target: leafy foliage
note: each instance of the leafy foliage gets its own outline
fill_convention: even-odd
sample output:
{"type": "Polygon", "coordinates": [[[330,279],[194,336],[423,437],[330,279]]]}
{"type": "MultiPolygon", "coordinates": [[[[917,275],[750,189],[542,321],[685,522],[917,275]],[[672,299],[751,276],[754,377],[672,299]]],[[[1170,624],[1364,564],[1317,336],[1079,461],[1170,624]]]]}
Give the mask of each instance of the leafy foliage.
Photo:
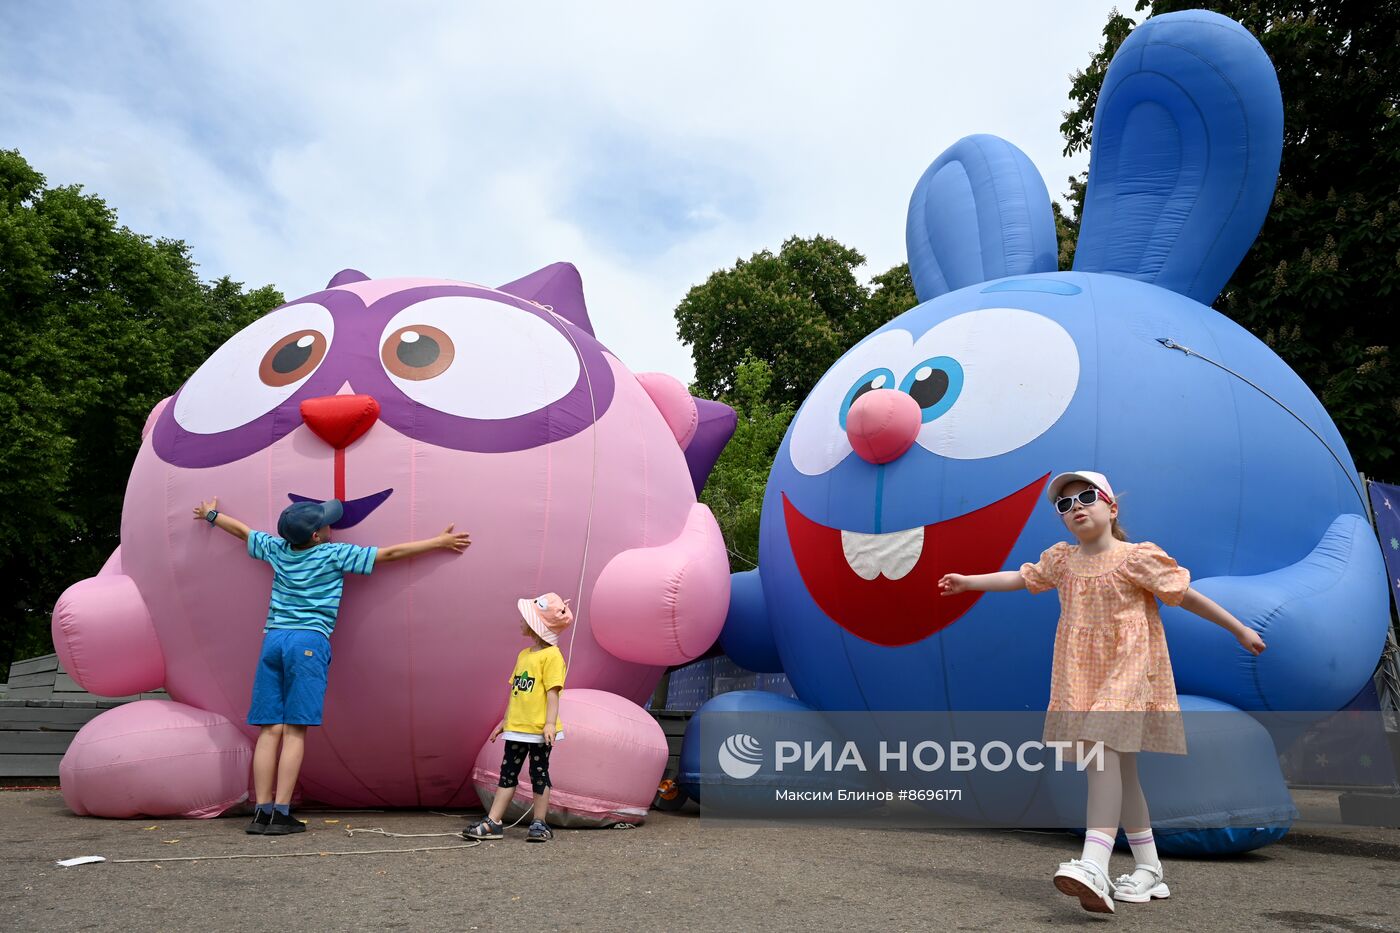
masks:
{"type": "Polygon", "coordinates": [[[697,393],[718,399],[733,391],[740,364],[750,355],[769,364],[772,379],[765,396],[771,403],[798,405],[818,379],[845,350],[881,324],[917,303],[907,265],[897,266],[874,278],[871,288],[859,282],[854,271],[865,263],[864,255],[826,236],[788,238],[777,255],[765,249],[731,268],[718,271],[688,292],[675,311],[679,339],[692,348],[697,393]]]}
{"type": "Polygon", "coordinates": [[[734,390],[723,400],[739,414],[734,435],[717,462],[701,495],[701,500],[710,508],[723,532],[730,555],[731,571],[751,570],[758,562],[759,523],[765,486],[776,453],[794,413],[794,408],[789,402],[776,406],[767,398],[772,378],[772,371],[766,363],[747,353],[734,375],[734,390]]]}
{"type": "Polygon", "coordinates": [[[680,339],[691,346],[696,374],[692,392],[725,401],[739,412],[737,430],[712,472],[701,497],[714,514],[726,539],[733,571],[751,569],[757,562],[759,521],[767,477],[791,417],[816,382],[842,353],[876,328],[918,303],[907,264],[895,266],[863,285],[854,274],[866,259],[857,251],[826,237],[789,238],[776,255],[767,249],[711,275],[706,282],[691,289],[675,311],[680,339]]]}
{"type": "Polygon", "coordinates": [[[9,353],[0,380],[0,489],[7,507],[0,511],[0,575],[10,583],[0,606],[0,669],[17,656],[49,652],[49,613],[64,587],[97,571],[118,542],[120,514],[128,472],[150,409],[169,394],[218,346],[239,329],[283,301],[271,286],[249,291],[225,278],[207,284],[198,279],[188,246],[177,240],[154,240],[118,226],[116,215],[101,199],[72,186],[54,188],[15,151],[0,151],[0,343],[9,353]]]}
{"type": "MultiPolygon", "coordinates": [[[[1400,278],[1400,30],[1400,3],[1395,0],[1325,0],[1138,0],[1135,12],[1151,15],[1205,7],[1239,21],[1258,38],[1277,68],[1284,104],[1285,137],[1278,189],[1262,233],[1216,302],[1216,308],[1256,334],[1284,358],[1318,394],[1346,440],[1360,470],[1378,477],[1400,478],[1400,375],[1392,321],[1400,278]]],[[[1093,111],[1109,60],[1136,22],[1114,10],[1104,28],[1104,43],[1085,69],[1070,76],[1073,108],[1063,115],[1066,155],[1089,146],[1093,111]]],[[[1071,179],[1073,218],[1063,218],[1061,233],[1077,233],[1083,181],[1071,179]]]]}

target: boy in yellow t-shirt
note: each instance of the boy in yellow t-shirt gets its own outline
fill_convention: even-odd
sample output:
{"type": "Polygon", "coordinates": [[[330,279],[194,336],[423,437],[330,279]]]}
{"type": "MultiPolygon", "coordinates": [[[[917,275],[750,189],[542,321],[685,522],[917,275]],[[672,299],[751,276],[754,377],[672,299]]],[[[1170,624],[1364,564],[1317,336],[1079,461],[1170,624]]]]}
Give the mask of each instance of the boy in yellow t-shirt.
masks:
{"type": "Polygon", "coordinates": [[[489,736],[493,743],[499,735],[506,740],[498,788],[487,816],[461,833],[468,839],[503,839],[502,819],[514,795],[523,761],[529,756],[531,785],[534,793],[533,820],[527,833],[527,842],[547,842],[553,835],[546,821],[550,783],[548,768],[549,755],[554,742],[565,738],[558,717],[559,698],[566,672],[564,657],[557,647],[559,636],[574,620],[566,602],[553,592],[533,599],[519,599],[517,606],[523,620],[522,633],[535,642],[519,653],[509,683],[511,694],[506,714],[489,736]]]}

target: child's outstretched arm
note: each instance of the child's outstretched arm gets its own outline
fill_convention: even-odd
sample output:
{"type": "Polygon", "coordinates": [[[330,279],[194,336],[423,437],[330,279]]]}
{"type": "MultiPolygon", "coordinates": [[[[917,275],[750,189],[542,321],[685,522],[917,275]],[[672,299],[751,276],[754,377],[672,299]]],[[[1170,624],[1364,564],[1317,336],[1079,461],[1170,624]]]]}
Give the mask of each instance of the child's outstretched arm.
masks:
{"type": "Polygon", "coordinates": [[[975,575],[947,574],[940,579],[939,584],[940,595],[948,596],[970,591],[1007,592],[1026,588],[1025,580],[1019,571],[1004,571],[995,573],[975,575]]]}
{"type": "Polygon", "coordinates": [[[1246,650],[1257,656],[1265,650],[1266,646],[1259,634],[1241,622],[1229,612],[1208,597],[1191,587],[1187,591],[1180,604],[1182,608],[1218,625],[1230,632],[1246,650]]]}
{"type": "Polygon", "coordinates": [[[432,538],[379,548],[376,554],[375,564],[396,561],[437,549],[446,549],[460,553],[471,544],[468,533],[454,533],[453,525],[449,525],[444,532],[432,538]]]}
{"type": "Polygon", "coordinates": [[[194,519],[207,521],[210,513],[214,513],[215,517],[213,525],[246,542],[252,530],[245,524],[231,516],[217,510],[217,497],[206,502],[202,502],[194,508],[194,519]]]}

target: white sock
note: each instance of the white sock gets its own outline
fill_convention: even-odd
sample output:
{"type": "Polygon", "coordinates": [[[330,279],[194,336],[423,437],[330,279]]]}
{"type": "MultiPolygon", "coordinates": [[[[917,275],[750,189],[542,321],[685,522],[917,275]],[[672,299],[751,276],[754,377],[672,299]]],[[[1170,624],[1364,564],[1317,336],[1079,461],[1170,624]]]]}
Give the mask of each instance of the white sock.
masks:
{"type": "Polygon", "coordinates": [[[1114,845],[1114,837],[1099,831],[1090,829],[1086,833],[1082,859],[1095,862],[1107,874],[1110,858],[1114,845]]]}
{"type": "MultiPolygon", "coordinates": [[[[1137,864],[1155,866],[1160,873],[1161,867],[1152,832],[1150,828],[1140,831],[1128,831],[1126,835],[1137,864]]],[[[1136,868],[1133,874],[1133,880],[1139,882],[1146,882],[1152,878],[1148,872],[1136,868]]]]}

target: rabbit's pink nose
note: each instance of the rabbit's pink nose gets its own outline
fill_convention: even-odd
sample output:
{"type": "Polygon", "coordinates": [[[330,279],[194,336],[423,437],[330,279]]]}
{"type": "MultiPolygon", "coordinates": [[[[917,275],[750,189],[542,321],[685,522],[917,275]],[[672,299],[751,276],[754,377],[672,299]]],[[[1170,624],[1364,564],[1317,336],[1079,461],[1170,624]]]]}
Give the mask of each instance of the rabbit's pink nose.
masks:
{"type": "Polygon", "coordinates": [[[862,394],[849,409],[846,421],[846,431],[852,448],[860,457],[873,464],[888,463],[903,455],[914,443],[922,423],[922,414],[919,405],[908,393],[889,389],[876,389],[862,394]]]}

